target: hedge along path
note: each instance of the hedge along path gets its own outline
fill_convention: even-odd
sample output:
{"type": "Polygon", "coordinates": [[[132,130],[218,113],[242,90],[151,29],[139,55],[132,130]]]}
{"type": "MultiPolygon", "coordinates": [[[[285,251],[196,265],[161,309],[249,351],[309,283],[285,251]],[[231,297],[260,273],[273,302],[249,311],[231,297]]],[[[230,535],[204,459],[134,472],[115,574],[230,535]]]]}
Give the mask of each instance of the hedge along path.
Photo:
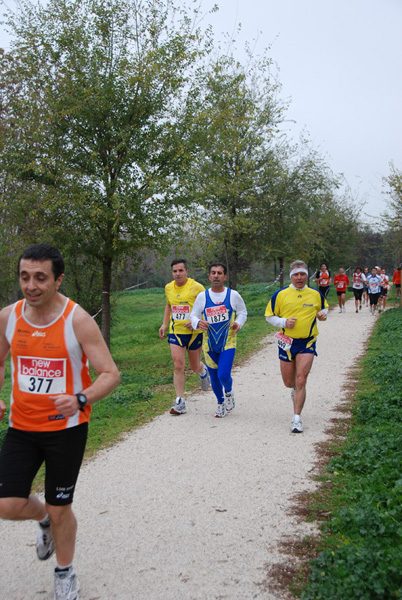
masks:
{"type": "MultiPolygon", "coordinates": [[[[114,447],[103,451],[83,467],[79,478],[74,506],[79,525],[74,565],[81,582],[80,600],[176,600],[249,599],[284,600],[283,592],[276,592],[268,575],[270,566],[284,561],[279,549],[281,543],[316,532],[316,525],[301,522],[292,512],[295,494],[313,491],[317,484],[310,478],[317,459],[316,444],[325,441],[327,429],[342,399],[342,391],[350,368],[360,356],[376,319],[365,307],[356,315],[353,300],[348,300],[346,314],[331,309],[327,322],[319,323],[318,354],[308,381],[306,406],[303,412],[304,434],[290,434],[290,422],[293,412],[289,392],[282,384],[273,334],[267,337],[252,358],[234,370],[235,412],[222,419],[214,419],[215,398],[212,392],[200,392],[187,398],[188,414],[174,417],[166,413],[142,428],[134,431],[114,447]]],[[[2,597],[12,600],[34,598],[53,599],[53,570],[55,558],[44,564],[37,561],[34,547],[37,525],[31,522],[4,522],[0,523],[2,569],[0,588],[2,597]]]]}

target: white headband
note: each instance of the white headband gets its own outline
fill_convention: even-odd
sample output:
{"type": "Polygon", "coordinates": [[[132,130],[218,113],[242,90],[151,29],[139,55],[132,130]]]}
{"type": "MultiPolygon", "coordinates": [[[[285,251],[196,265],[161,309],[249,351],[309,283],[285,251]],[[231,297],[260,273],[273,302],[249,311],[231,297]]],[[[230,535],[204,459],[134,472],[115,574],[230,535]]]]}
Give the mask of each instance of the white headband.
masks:
{"type": "Polygon", "coordinates": [[[304,268],[294,268],[290,273],[290,277],[298,273],[305,273],[308,277],[308,271],[304,268]]]}

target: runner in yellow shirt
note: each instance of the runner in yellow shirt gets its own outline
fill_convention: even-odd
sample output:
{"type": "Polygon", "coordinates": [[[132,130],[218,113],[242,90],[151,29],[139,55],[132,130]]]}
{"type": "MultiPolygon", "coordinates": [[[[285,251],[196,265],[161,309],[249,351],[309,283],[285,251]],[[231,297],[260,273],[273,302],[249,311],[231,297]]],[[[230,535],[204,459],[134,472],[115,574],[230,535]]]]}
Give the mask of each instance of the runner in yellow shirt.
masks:
{"type": "Polygon", "coordinates": [[[159,330],[159,336],[162,341],[166,337],[166,331],[169,325],[168,340],[174,365],[174,383],[176,395],[176,400],[169,413],[175,415],[186,413],[186,405],[184,399],[185,377],[184,373],[186,356],[187,351],[191,369],[200,375],[201,388],[205,391],[210,387],[210,380],[208,372],[201,360],[203,334],[201,330],[193,330],[190,319],[190,314],[196,298],[200,292],[205,290],[204,286],[188,276],[188,269],[187,262],[182,258],[173,260],[171,264],[173,281],[165,286],[166,303],[163,322],[159,330]]]}
{"type": "Polygon", "coordinates": [[[316,350],[316,340],[318,333],[317,320],[326,321],[329,307],[323,295],[318,291],[308,287],[308,267],[304,261],[296,260],[290,266],[290,274],[291,284],[275,293],[268,303],[265,314],[266,320],[272,325],[282,330],[275,335],[278,346],[281,374],[286,387],[291,388],[291,397],[293,402],[294,414],[291,424],[291,433],[303,433],[303,427],[300,415],[305,403],[307,378],[311,369],[316,350]]]}

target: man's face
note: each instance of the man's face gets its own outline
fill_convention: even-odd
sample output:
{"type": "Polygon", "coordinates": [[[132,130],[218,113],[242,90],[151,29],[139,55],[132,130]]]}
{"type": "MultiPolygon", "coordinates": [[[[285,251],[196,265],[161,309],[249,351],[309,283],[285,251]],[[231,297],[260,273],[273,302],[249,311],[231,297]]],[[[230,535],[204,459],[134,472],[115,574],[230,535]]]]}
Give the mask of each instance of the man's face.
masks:
{"type": "Polygon", "coordinates": [[[47,305],[59,288],[64,276],[64,273],[56,280],[52,268],[52,264],[51,260],[40,261],[28,259],[21,259],[19,270],[19,279],[21,290],[28,304],[33,307],[42,307],[47,305]]]}
{"type": "Polygon", "coordinates": [[[344,269],[342,268],[340,268],[339,271],[339,275],[344,275],[345,273],[344,269]]]}
{"type": "Polygon", "coordinates": [[[188,270],[185,266],[184,263],[177,263],[179,264],[175,264],[172,268],[172,272],[173,278],[177,285],[181,286],[185,284],[187,282],[188,276],[188,270]]]}
{"type": "Polygon", "coordinates": [[[327,266],[325,263],[321,265],[321,269],[322,271],[326,271],[327,270],[327,266]]]}
{"type": "Polygon", "coordinates": [[[375,268],[373,268],[371,272],[374,277],[377,273],[377,269],[375,268]]]}
{"type": "Polygon", "coordinates": [[[307,279],[307,274],[303,272],[300,271],[292,275],[291,278],[292,283],[296,288],[301,289],[306,285],[307,279]]]}
{"type": "Polygon", "coordinates": [[[219,266],[214,266],[210,268],[209,276],[208,276],[211,283],[211,287],[213,291],[218,291],[223,289],[227,276],[224,272],[223,267],[219,266]]]}

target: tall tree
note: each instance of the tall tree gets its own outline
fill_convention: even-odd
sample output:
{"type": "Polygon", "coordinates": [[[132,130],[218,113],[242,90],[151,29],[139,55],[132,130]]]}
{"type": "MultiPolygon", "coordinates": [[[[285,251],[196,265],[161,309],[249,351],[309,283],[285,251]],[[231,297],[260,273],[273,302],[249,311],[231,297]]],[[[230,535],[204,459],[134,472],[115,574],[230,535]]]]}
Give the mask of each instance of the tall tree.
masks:
{"type": "Polygon", "coordinates": [[[2,80],[0,94],[9,107],[8,117],[3,123],[3,135],[8,139],[1,166],[18,178],[43,187],[43,191],[34,198],[19,197],[19,208],[29,214],[37,212],[44,221],[38,224],[38,230],[50,230],[55,239],[98,261],[102,270],[102,332],[108,343],[110,326],[110,295],[113,266],[122,255],[135,254],[142,246],[156,247],[163,242],[173,209],[172,198],[178,175],[188,158],[184,144],[186,126],[181,111],[191,69],[211,41],[207,33],[204,37],[196,26],[190,9],[176,9],[172,0],[50,0],[46,6],[21,0],[19,12],[9,15],[8,22],[14,36],[11,53],[1,62],[2,80]]]}
{"type": "Polygon", "coordinates": [[[250,211],[259,188],[264,170],[272,155],[272,140],[283,114],[284,107],[277,98],[278,85],[270,75],[270,60],[266,57],[256,60],[251,56],[247,66],[242,66],[233,57],[222,56],[207,71],[200,74],[199,85],[194,91],[188,108],[196,116],[191,135],[196,152],[189,175],[187,193],[199,207],[197,218],[203,222],[210,238],[216,242],[216,248],[222,252],[229,268],[229,285],[236,289],[240,262],[248,252],[248,241],[254,226],[250,211]]]}

